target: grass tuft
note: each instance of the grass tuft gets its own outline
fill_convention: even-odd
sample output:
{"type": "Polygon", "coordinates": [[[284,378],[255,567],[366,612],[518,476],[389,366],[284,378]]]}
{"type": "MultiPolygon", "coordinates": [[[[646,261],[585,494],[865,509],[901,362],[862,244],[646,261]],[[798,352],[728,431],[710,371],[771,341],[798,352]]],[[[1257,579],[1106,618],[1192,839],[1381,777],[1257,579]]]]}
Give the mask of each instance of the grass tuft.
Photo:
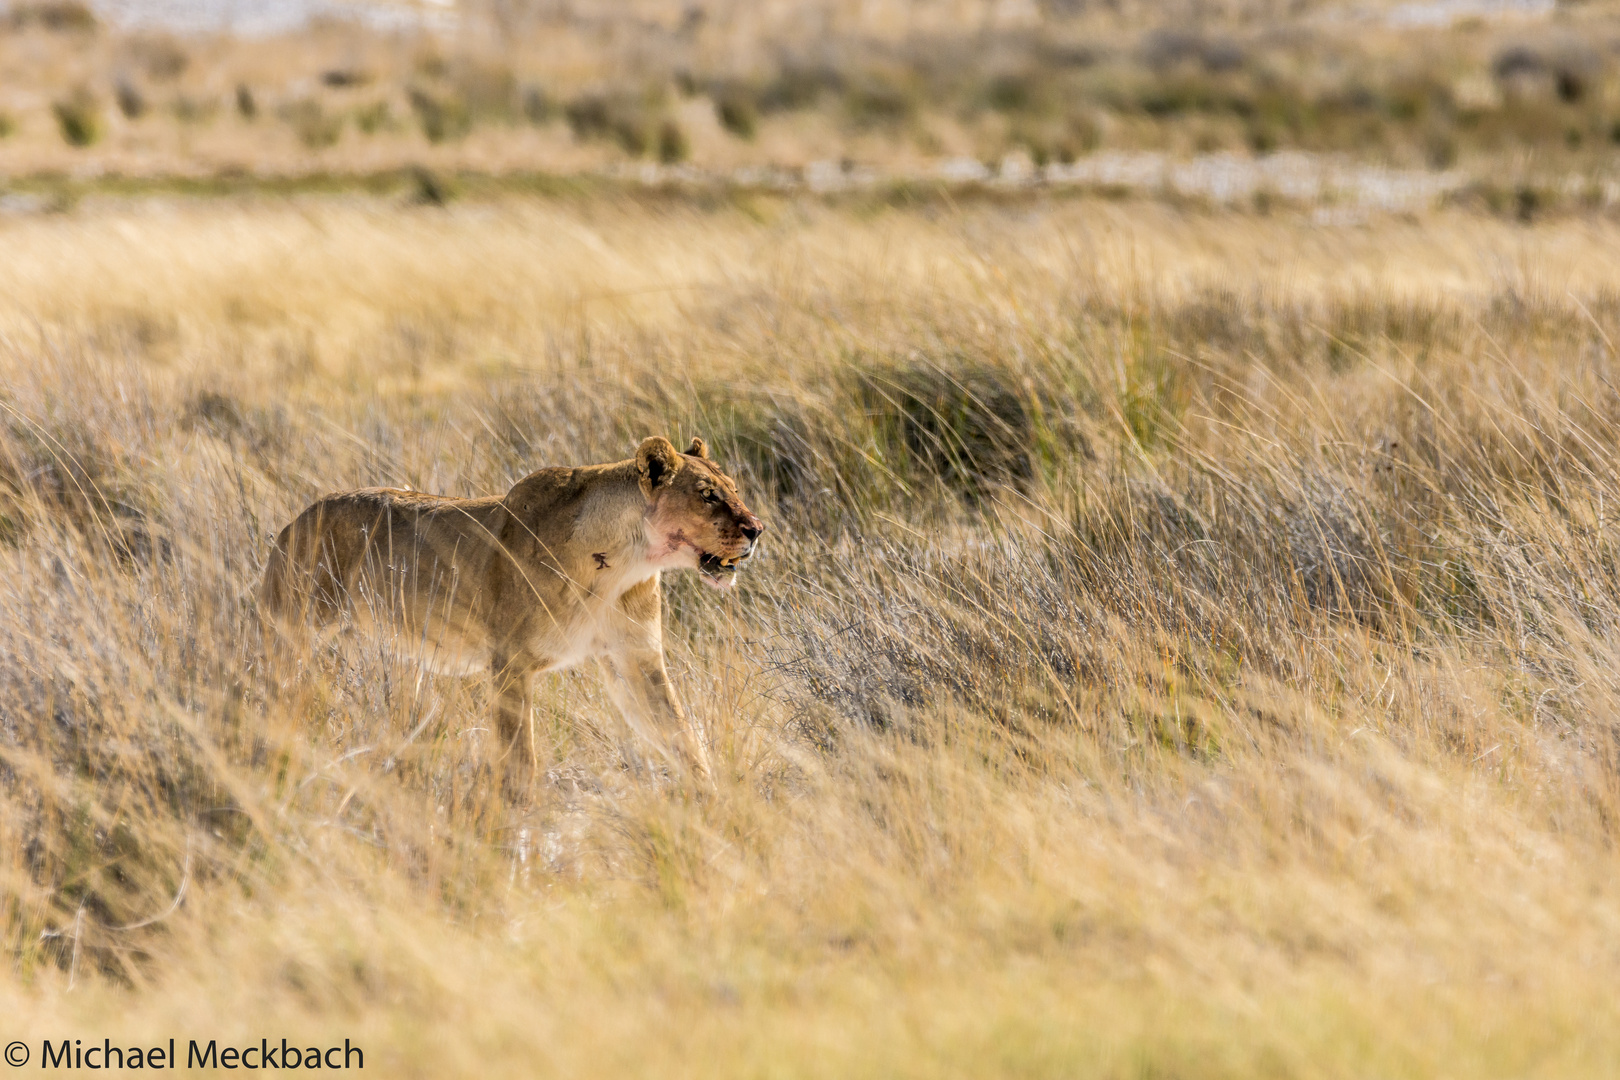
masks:
{"type": "Polygon", "coordinates": [[[52,107],[62,139],[71,146],[80,148],[89,147],[99,140],[103,132],[103,122],[98,101],[88,89],[81,88],[69,96],[53,103],[52,107]]]}

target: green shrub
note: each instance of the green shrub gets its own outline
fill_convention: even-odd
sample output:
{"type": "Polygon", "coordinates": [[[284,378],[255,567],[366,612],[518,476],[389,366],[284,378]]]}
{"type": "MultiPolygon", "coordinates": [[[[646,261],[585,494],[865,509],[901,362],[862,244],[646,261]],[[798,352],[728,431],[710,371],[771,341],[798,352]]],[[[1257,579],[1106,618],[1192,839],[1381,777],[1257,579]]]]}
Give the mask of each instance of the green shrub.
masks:
{"type": "Polygon", "coordinates": [[[64,140],[74,147],[86,147],[98,141],[102,133],[102,120],[99,103],[88,90],[82,88],[69,97],[54,102],[52,108],[64,140]]]}
{"type": "Polygon", "coordinates": [[[355,125],[365,135],[372,135],[393,126],[390,108],[387,101],[380,100],[354,110],[355,125]]]}
{"type": "Polygon", "coordinates": [[[472,117],[464,103],[453,96],[436,94],[420,87],[412,87],[408,93],[409,101],[418,118],[424,134],[430,142],[438,143],[465,136],[471,129],[472,117]]]}
{"type": "Polygon", "coordinates": [[[991,78],[985,85],[982,96],[985,104],[995,111],[1010,113],[1016,113],[1040,110],[1048,104],[1051,96],[1051,89],[1043,79],[1033,72],[1001,73],[991,78]]]}
{"type": "Polygon", "coordinates": [[[686,160],[690,152],[689,140],[684,131],[674,119],[665,119],[659,127],[657,148],[659,160],[665,164],[673,164],[686,160]]]}
{"type": "Polygon", "coordinates": [[[1207,77],[1193,75],[1155,79],[1142,90],[1139,100],[1140,107],[1151,116],[1168,117],[1190,112],[1236,111],[1242,116],[1253,108],[1245,99],[1227,94],[1207,77]]]}

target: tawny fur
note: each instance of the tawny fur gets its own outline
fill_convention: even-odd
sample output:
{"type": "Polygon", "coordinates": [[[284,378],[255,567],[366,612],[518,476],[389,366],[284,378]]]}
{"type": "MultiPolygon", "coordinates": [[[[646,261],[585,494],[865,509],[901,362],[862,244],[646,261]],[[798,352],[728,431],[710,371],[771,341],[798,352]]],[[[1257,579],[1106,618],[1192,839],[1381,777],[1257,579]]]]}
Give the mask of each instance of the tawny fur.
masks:
{"type": "Polygon", "coordinates": [[[633,729],[706,778],[709,770],[702,732],[684,711],[665,671],[662,643],[660,572],[702,568],[707,583],[728,586],[740,561],[751,555],[764,525],[744,505],[733,482],[709,458],[699,438],[682,455],[662,436],[644,440],[634,458],[612,464],[541,469],[520,480],[504,497],[464,499],[382,487],[337,493],[319,499],[281,532],[270,555],[260,596],[262,610],[283,642],[303,640],[310,629],[333,625],[344,617],[398,635],[423,662],[445,672],[489,671],[495,685],[495,719],[508,785],[522,788],[531,780],[537,754],[530,715],[533,676],[593,659],[602,660],[613,697],[633,729]]]}

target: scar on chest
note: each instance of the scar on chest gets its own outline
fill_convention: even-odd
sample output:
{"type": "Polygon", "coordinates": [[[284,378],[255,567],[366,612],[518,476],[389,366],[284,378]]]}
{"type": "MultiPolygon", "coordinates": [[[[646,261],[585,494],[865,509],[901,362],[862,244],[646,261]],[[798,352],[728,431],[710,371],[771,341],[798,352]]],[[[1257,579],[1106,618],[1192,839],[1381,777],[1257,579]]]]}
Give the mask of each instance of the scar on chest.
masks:
{"type": "Polygon", "coordinates": [[[609,565],[607,558],[606,553],[593,553],[593,558],[598,569],[608,569],[609,565]]]}

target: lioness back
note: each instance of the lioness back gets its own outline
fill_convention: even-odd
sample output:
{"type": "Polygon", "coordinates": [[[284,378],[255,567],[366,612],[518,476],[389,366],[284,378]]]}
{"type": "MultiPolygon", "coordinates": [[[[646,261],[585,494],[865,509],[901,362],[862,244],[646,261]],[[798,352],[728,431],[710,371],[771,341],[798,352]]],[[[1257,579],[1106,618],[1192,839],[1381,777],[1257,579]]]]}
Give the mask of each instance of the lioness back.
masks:
{"type": "Polygon", "coordinates": [[[279,534],[270,557],[260,597],[265,614],[283,628],[328,625],[346,611],[362,622],[395,622],[403,629],[419,630],[432,622],[453,633],[457,650],[482,647],[481,612],[489,597],[491,572],[508,537],[510,518],[500,498],[460,499],[398,489],[372,488],[327,495],[310,506],[279,534]]]}

